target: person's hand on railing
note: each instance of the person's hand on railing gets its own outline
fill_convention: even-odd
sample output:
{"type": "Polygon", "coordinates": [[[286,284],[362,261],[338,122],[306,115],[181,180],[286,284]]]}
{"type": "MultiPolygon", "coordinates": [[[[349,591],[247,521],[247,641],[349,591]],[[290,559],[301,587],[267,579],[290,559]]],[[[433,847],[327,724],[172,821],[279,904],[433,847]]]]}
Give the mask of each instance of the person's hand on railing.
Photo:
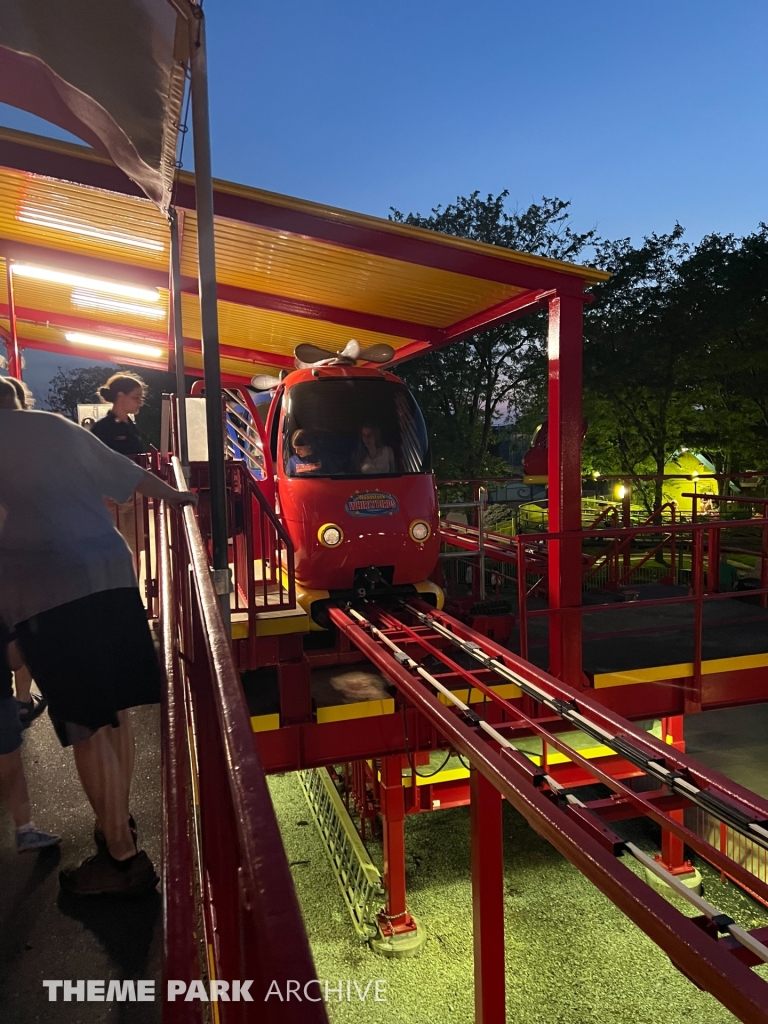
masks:
{"type": "Polygon", "coordinates": [[[165,499],[172,507],[179,508],[188,505],[197,506],[199,498],[198,494],[190,491],[178,491],[174,490],[172,494],[165,499]]]}
{"type": "Polygon", "coordinates": [[[186,490],[178,490],[168,484],[159,477],[150,473],[145,470],[142,478],[136,488],[137,491],[145,496],[165,501],[172,507],[178,508],[187,505],[197,506],[198,500],[198,495],[186,490]]]}

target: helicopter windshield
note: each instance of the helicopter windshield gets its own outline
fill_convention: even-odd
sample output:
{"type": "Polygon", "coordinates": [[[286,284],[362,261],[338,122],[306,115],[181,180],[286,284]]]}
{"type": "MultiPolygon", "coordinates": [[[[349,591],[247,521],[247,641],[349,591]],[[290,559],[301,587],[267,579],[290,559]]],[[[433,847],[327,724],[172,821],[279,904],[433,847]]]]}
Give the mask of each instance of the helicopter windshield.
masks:
{"type": "Polygon", "coordinates": [[[428,438],[422,415],[411,394],[404,385],[378,378],[347,377],[313,381],[295,385],[288,391],[283,422],[283,464],[287,476],[356,477],[418,474],[431,472],[428,438]]]}

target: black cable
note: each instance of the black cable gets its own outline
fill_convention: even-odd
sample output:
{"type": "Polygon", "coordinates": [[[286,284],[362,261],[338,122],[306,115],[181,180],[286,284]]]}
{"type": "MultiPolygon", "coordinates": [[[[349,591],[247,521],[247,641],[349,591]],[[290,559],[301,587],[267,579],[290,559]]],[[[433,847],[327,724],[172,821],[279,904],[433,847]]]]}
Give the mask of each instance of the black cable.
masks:
{"type": "Polygon", "coordinates": [[[408,720],[406,717],[406,705],[402,704],[402,733],[403,737],[406,742],[406,756],[412,772],[420,778],[432,778],[433,775],[438,775],[451,759],[451,751],[447,752],[445,759],[440,766],[433,771],[427,772],[420,772],[415,765],[411,754],[411,750],[408,740],[408,720]]]}

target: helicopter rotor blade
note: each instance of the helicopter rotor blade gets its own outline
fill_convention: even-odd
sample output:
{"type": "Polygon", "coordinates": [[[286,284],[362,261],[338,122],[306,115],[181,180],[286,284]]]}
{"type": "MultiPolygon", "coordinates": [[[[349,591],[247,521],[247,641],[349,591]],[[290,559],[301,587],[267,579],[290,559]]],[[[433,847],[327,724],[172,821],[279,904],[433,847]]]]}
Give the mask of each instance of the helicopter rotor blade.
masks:
{"type": "Polygon", "coordinates": [[[280,383],[280,379],[268,374],[258,374],[252,378],[251,383],[254,388],[259,391],[267,391],[277,387],[280,383]]]}
{"type": "Polygon", "coordinates": [[[295,357],[298,362],[311,365],[318,362],[336,357],[337,353],[322,348],[309,343],[301,343],[295,347],[294,352],[295,357]]]}
{"type": "Polygon", "coordinates": [[[340,357],[351,359],[356,361],[360,358],[361,346],[355,339],[350,339],[342,350],[338,353],[340,357]]]}
{"type": "Polygon", "coordinates": [[[390,361],[395,355],[395,351],[393,347],[384,343],[380,343],[365,348],[360,351],[358,358],[367,361],[375,363],[385,363],[390,361]]]}

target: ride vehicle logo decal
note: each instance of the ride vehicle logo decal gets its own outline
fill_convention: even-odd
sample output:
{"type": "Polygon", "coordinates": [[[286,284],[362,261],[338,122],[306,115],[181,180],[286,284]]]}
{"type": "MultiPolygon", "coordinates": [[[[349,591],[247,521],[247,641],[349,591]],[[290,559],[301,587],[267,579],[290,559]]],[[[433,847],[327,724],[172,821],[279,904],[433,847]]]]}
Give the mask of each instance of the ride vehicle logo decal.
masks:
{"type": "Polygon", "coordinates": [[[389,493],[377,491],[357,492],[348,498],[346,502],[346,510],[350,515],[358,517],[365,516],[391,515],[398,511],[399,505],[396,497],[389,493]]]}

